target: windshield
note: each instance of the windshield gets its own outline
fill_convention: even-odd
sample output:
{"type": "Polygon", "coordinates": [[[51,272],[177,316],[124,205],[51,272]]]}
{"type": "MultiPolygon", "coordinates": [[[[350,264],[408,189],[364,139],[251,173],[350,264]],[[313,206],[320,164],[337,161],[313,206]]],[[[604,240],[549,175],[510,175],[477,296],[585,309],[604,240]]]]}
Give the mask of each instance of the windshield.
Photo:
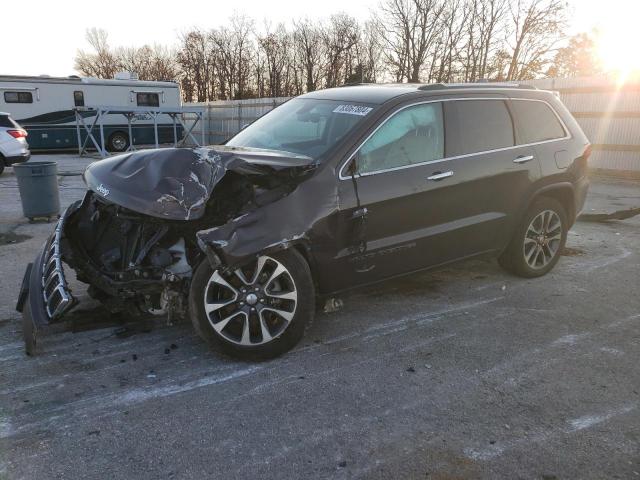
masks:
{"type": "Polygon", "coordinates": [[[305,155],[315,159],[319,158],[355,127],[361,120],[373,110],[373,105],[343,101],[339,101],[297,98],[291,100],[271,111],[251,124],[228,141],[225,145],[248,147],[286,151],[305,155]]]}

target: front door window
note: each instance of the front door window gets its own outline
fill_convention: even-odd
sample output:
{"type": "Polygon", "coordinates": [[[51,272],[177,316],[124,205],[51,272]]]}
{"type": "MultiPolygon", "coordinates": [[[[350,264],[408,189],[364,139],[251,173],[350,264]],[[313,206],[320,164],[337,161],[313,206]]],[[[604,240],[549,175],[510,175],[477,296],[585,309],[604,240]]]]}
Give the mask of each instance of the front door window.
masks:
{"type": "Polygon", "coordinates": [[[415,105],[401,110],[386,121],[363,145],[358,152],[357,163],[357,173],[362,175],[409,166],[444,158],[444,131],[442,115],[442,106],[440,102],[415,105]]]}

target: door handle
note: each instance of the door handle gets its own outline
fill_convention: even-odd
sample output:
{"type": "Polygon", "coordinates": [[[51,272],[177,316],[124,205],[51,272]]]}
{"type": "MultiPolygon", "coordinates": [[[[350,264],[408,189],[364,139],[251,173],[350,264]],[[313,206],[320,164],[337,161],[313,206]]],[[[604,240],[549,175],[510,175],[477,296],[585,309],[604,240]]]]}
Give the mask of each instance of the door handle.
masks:
{"type": "Polygon", "coordinates": [[[426,178],[429,180],[436,181],[449,177],[453,176],[454,172],[452,171],[449,171],[445,172],[433,172],[435,173],[430,176],[426,178]]]}
{"type": "Polygon", "coordinates": [[[515,163],[519,163],[519,164],[528,162],[534,159],[534,157],[535,156],[531,155],[526,156],[522,155],[520,156],[519,156],[512,161],[515,163]]]}

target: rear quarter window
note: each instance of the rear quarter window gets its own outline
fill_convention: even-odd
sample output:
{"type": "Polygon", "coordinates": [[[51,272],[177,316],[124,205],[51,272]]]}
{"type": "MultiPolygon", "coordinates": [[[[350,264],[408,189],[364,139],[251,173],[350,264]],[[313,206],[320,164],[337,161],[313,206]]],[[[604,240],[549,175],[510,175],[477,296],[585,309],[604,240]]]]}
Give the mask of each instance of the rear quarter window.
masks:
{"type": "Polygon", "coordinates": [[[525,100],[512,99],[511,104],[518,130],[518,144],[525,144],[534,143],[562,138],[566,137],[566,132],[557,117],[548,104],[541,101],[525,100]]]}
{"type": "Polygon", "coordinates": [[[13,128],[23,128],[13,120],[10,116],[4,115],[0,115],[0,127],[13,128]]]}
{"type": "Polygon", "coordinates": [[[0,115],[0,127],[12,128],[13,126],[11,122],[9,117],[5,115],[0,115]]]}
{"type": "Polygon", "coordinates": [[[512,120],[504,100],[457,100],[444,102],[445,110],[446,134],[446,156],[450,157],[481,152],[514,146],[514,133],[512,120]]]}

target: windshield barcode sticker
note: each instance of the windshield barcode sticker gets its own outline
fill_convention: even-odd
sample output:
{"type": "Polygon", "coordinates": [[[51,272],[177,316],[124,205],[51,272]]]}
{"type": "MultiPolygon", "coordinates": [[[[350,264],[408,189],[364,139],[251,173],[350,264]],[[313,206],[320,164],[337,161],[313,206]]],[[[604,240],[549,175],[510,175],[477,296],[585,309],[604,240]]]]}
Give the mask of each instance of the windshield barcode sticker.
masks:
{"type": "Polygon", "coordinates": [[[364,116],[368,114],[372,109],[372,107],[359,106],[355,105],[339,105],[332,111],[335,113],[342,113],[355,115],[364,116]]]}

